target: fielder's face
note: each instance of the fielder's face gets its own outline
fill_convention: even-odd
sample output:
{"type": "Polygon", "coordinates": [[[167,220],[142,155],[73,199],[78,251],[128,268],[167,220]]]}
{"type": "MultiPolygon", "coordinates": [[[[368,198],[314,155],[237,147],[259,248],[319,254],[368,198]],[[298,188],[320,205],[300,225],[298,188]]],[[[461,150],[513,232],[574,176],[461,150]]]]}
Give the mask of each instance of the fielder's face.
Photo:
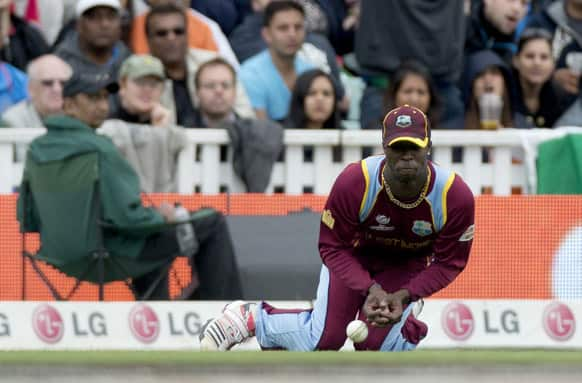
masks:
{"type": "Polygon", "coordinates": [[[300,49],[305,39],[305,34],[304,17],[298,10],[285,10],[275,14],[268,26],[262,28],[262,33],[263,37],[272,53],[287,58],[293,58],[300,49]]]}
{"type": "Polygon", "coordinates": [[[402,183],[409,183],[414,181],[421,177],[425,176],[425,171],[427,164],[427,155],[430,148],[430,145],[425,148],[421,148],[413,143],[404,141],[400,141],[384,148],[384,152],[386,157],[386,165],[391,176],[402,183]]]}
{"type": "Polygon", "coordinates": [[[497,29],[505,35],[509,35],[513,34],[518,24],[525,15],[530,1],[528,0],[484,0],[484,10],[485,18],[497,29]]]}

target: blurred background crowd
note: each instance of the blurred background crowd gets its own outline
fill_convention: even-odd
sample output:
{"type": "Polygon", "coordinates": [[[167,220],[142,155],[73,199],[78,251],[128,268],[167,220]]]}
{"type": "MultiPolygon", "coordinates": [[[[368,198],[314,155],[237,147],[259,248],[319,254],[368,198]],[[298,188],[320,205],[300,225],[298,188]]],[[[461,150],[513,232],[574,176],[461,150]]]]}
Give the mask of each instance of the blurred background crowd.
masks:
{"type": "MultiPolygon", "coordinates": [[[[0,103],[1,125],[15,127],[41,127],[45,117],[63,112],[63,85],[81,75],[107,76],[119,83],[119,93],[109,95],[108,108],[95,108],[89,118],[101,134],[109,135],[140,176],[143,190],[151,192],[175,191],[175,181],[168,177],[175,165],[175,154],[184,148],[183,128],[226,128],[245,165],[239,174],[261,174],[260,168],[252,168],[254,151],[259,151],[267,167],[280,156],[282,129],[340,129],[345,128],[380,129],[382,117],[391,108],[408,103],[426,112],[434,129],[550,128],[580,124],[582,113],[579,82],[582,71],[582,0],[198,0],[0,0],[0,103]]],[[[265,179],[246,180],[248,190],[260,191],[266,186],[265,179]]],[[[24,147],[15,155],[24,157],[24,147]]]]}

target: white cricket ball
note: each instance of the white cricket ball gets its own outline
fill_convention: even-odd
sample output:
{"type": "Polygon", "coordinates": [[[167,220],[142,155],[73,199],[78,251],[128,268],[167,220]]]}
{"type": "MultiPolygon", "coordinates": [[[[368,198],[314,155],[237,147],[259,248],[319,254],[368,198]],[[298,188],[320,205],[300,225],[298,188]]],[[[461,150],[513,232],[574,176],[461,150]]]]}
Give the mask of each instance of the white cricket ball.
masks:
{"type": "Polygon", "coordinates": [[[368,328],[366,323],[360,320],[354,320],[350,322],[346,328],[346,335],[351,339],[353,343],[360,343],[366,340],[368,335],[368,328]]]}

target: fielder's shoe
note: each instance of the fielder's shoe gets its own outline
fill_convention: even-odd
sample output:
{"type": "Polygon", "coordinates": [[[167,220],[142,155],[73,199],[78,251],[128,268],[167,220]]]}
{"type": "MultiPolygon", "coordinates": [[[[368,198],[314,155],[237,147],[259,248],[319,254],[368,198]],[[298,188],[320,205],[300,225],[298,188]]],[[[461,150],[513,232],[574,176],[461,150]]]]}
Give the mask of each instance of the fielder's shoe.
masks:
{"type": "Polygon", "coordinates": [[[422,311],[424,306],[424,301],[421,297],[418,301],[414,302],[414,305],[412,309],[412,313],[416,319],[417,318],[418,318],[422,311]]]}
{"type": "Polygon", "coordinates": [[[226,351],[230,349],[235,345],[241,343],[250,337],[254,336],[255,326],[254,312],[256,308],[256,304],[242,301],[235,301],[224,307],[222,315],[214,319],[209,320],[202,328],[199,338],[200,342],[200,347],[202,351],[226,351]]]}

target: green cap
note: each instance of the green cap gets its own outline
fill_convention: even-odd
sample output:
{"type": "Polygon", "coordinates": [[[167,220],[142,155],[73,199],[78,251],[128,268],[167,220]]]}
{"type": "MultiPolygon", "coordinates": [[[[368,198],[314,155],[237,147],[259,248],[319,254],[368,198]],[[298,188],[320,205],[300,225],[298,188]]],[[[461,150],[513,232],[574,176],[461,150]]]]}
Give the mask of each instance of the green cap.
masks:
{"type": "Polygon", "coordinates": [[[141,55],[132,55],[123,61],[119,74],[119,78],[121,79],[126,77],[130,79],[134,79],[147,76],[154,76],[163,80],[166,78],[163,65],[161,61],[155,57],[145,54],[141,55]]]}

